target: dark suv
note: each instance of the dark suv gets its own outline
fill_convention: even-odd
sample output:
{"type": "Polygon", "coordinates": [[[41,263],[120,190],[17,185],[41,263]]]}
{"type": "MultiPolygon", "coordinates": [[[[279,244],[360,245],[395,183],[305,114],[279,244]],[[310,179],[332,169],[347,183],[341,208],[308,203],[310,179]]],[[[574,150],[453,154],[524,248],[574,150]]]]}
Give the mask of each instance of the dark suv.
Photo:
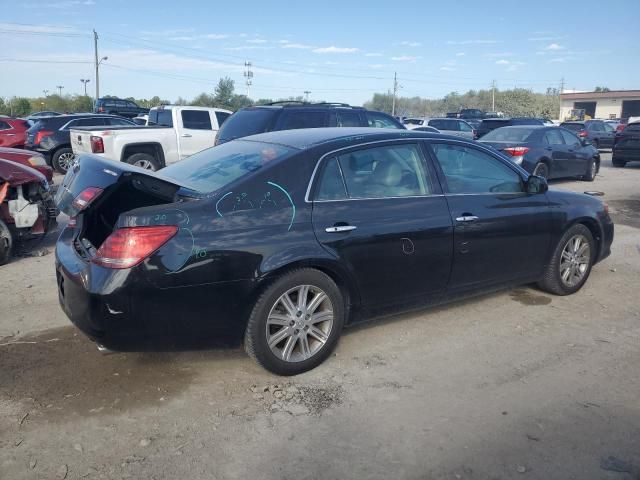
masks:
{"type": "Polygon", "coordinates": [[[239,110],[228,118],[217,133],[216,144],[223,143],[234,139],[265,132],[309,128],[334,127],[362,127],[406,129],[399,121],[385,113],[367,110],[361,107],[353,107],[347,104],[329,103],[277,102],[266,105],[250,107],[239,110]]]}
{"type": "Polygon", "coordinates": [[[70,128],[93,126],[97,127],[106,126],[136,125],[131,120],[111,115],[79,114],[72,114],[40,118],[27,132],[25,148],[43,153],[49,164],[60,173],[66,173],[69,164],[73,157],[70,138],[70,128]]]}
{"type": "Polygon", "coordinates": [[[594,145],[597,149],[604,148],[612,148],[614,143],[615,129],[608,124],[601,120],[589,120],[585,121],[577,121],[563,122],[560,126],[572,131],[578,135],[582,139],[586,139],[594,145]]]}
{"type": "Polygon", "coordinates": [[[477,129],[477,138],[480,138],[496,128],[518,125],[545,125],[544,120],[542,119],[527,117],[516,117],[512,118],[492,118],[483,120],[477,129]]]}
{"type": "Polygon", "coordinates": [[[115,98],[99,98],[95,104],[94,113],[103,113],[122,116],[125,117],[132,118],[149,113],[149,109],[140,107],[132,101],[115,98]]]}

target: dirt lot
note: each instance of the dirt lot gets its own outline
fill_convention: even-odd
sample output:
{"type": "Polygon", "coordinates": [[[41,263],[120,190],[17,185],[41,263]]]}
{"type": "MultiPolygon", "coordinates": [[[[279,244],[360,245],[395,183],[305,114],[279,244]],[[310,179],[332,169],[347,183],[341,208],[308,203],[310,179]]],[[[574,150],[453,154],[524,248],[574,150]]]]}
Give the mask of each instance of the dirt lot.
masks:
{"type": "Polygon", "coordinates": [[[595,267],[586,288],[572,297],[555,297],[527,287],[485,296],[470,301],[379,321],[346,332],[334,356],[317,370],[289,380],[271,376],[256,365],[240,350],[217,350],[194,352],[99,355],[94,346],[71,326],[57,305],[52,238],[40,249],[46,255],[20,258],[0,269],[0,479],[123,479],[359,479],[640,479],[640,302],[637,297],[640,274],[640,167],[613,169],[606,153],[601,173],[593,184],[576,181],[556,182],[551,188],[604,191],[617,225],[612,257],[595,267]]]}

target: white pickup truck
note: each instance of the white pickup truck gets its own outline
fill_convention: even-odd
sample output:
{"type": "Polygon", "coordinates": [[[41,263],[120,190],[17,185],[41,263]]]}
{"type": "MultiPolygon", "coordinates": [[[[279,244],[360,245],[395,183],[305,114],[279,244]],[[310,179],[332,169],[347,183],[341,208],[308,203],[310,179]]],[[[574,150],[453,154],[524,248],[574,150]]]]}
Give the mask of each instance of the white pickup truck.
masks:
{"type": "Polygon", "coordinates": [[[135,126],[115,127],[107,129],[98,129],[91,127],[71,129],[71,143],[74,154],[91,153],[113,160],[126,162],[146,169],[157,170],[207,148],[214,146],[215,138],[220,125],[231,115],[231,111],[215,108],[166,105],[152,108],[149,113],[148,126],[144,127],[135,126]]]}

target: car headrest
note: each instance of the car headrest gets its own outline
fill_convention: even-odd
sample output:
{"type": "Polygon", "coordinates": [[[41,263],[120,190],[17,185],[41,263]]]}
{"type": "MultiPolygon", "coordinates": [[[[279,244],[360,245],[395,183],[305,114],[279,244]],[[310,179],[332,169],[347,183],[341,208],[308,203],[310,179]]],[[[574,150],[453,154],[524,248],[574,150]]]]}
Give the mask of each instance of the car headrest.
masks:
{"type": "Polygon", "coordinates": [[[387,186],[397,186],[402,179],[402,168],[395,161],[388,159],[378,162],[373,173],[373,181],[375,183],[387,186]]]}

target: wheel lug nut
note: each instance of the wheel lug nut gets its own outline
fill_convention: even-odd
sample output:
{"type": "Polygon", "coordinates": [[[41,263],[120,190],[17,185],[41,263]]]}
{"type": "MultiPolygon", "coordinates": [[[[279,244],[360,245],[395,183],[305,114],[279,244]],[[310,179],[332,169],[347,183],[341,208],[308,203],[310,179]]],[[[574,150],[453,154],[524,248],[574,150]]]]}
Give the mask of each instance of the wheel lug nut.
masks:
{"type": "Polygon", "coordinates": [[[299,311],[295,314],[299,317],[303,314],[301,313],[303,312],[299,311]]]}

